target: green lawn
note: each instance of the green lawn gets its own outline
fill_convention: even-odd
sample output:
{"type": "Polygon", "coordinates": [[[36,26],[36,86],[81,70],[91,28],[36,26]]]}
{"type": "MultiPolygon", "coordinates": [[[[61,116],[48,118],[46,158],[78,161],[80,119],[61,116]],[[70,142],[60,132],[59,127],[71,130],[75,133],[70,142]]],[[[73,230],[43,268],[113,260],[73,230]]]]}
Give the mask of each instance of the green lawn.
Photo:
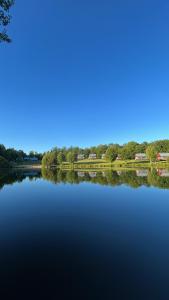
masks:
{"type": "Polygon", "coordinates": [[[62,164],[60,167],[63,169],[101,169],[120,168],[165,168],[169,168],[169,162],[156,162],[150,163],[150,161],[143,161],[127,160],[123,160],[115,161],[111,163],[101,159],[93,160],[86,159],[81,161],[76,162],[73,164],[67,163],[67,162],[62,164]]]}

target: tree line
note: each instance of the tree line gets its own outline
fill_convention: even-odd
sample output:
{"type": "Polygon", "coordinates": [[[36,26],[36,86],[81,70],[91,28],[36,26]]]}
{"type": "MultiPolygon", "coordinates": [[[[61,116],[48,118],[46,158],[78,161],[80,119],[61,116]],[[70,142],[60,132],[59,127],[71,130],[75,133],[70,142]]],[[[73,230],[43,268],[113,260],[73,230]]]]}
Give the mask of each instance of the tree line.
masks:
{"type": "Polygon", "coordinates": [[[2,144],[0,144],[0,166],[1,168],[5,168],[9,167],[12,162],[19,162],[23,161],[25,157],[29,158],[36,157],[39,159],[37,160],[42,160],[43,154],[35,152],[36,151],[30,151],[28,155],[22,150],[17,150],[13,148],[7,148],[2,144]]]}
{"type": "Polygon", "coordinates": [[[7,33],[6,27],[7,27],[11,20],[11,15],[9,13],[10,9],[14,4],[14,0],[0,0],[0,42],[11,42],[11,40],[7,33]]]}
{"type": "Polygon", "coordinates": [[[43,157],[42,162],[43,166],[48,167],[57,165],[61,164],[65,162],[72,163],[78,161],[78,155],[83,154],[86,159],[89,157],[89,154],[96,154],[97,159],[101,159],[103,154],[105,155],[104,160],[109,162],[113,162],[119,156],[121,160],[130,160],[134,159],[137,153],[145,153],[148,159],[152,162],[156,160],[158,152],[169,152],[169,140],[160,140],[149,143],[147,142],[140,143],[133,141],[131,141],[123,145],[116,144],[102,145],[95,146],[86,148],[73,147],[65,148],[67,147],[59,148],[55,147],[50,151],[46,152],[43,157]]]}

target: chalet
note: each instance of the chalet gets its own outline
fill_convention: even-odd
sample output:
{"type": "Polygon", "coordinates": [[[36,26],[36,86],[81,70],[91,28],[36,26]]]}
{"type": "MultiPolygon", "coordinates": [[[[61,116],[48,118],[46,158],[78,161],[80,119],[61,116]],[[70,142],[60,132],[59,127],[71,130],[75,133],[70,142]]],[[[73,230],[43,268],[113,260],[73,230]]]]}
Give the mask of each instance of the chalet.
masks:
{"type": "Polygon", "coordinates": [[[101,158],[104,159],[105,159],[106,155],[107,154],[102,154],[101,158]]]}
{"type": "Polygon", "coordinates": [[[119,154],[116,158],[116,160],[121,160],[121,156],[119,154]]]}
{"type": "Polygon", "coordinates": [[[135,154],[135,160],[147,160],[147,157],[145,153],[139,153],[135,154]]]}
{"type": "Polygon", "coordinates": [[[78,154],[77,159],[80,160],[84,160],[85,159],[85,155],[83,154],[78,154]]]}
{"type": "Polygon", "coordinates": [[[157,160],[159,161],[163,160],[161,161],[167,161],[169,158],[169,153],[158,153],[157,156],[157,160]]]}
{"type": "Polygon", "coordinates": [[[89,159],[97,159],[97,155],[94,153],[90,154],[89,155],[89,159]]]}

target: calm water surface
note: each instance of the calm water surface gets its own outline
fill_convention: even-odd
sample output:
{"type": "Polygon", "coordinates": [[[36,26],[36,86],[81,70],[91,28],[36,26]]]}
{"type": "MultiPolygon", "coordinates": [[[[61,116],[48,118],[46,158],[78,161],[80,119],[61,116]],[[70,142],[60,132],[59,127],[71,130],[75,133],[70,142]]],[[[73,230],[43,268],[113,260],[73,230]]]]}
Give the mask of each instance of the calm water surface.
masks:
{"type": "Polygon", "coordinates": [[[126,172],[92,172],[88,173],[82,172],[60,172],[44,170],[40,173],[32,171],[4,173],[0,171],[0,289],[1,299],[105,299],[164,300],[169,298],[169,172],[165,170],[141,170],[126,172]]]}

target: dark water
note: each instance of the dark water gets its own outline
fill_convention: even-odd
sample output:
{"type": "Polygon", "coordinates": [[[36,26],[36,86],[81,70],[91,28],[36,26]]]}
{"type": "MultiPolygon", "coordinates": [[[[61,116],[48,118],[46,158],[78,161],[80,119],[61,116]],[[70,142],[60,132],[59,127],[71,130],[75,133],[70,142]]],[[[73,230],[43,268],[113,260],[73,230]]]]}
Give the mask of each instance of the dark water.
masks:
{"type": "Polygon", "coordinates": [[[42,173],[31,171],[6,173],[0,172],[0,295],[2,300],[9,299],[105,299],[164,300],[169,298],[169,172],[165,170],[118,172],[92,172],[88,173],[80,172],[60,172],[44,170],[42,173]]]}

